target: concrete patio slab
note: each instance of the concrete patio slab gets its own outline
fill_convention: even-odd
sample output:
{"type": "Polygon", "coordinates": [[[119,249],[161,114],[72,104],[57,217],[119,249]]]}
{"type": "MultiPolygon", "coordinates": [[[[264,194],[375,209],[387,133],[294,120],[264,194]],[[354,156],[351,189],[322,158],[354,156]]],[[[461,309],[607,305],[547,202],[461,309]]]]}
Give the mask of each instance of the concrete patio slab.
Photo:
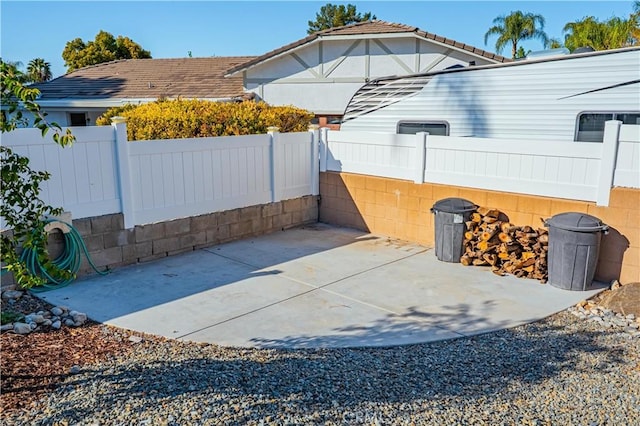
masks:
{"type": "Polygon", "coordinates": [[[316,226],[305,227],[306,232],[302,233],[288,232],[273,234],[263,238],[235,242],[210,248],[204,250],[256,268],[265,273],[276,271],[293,279],[303,278],[303,282],[318,287],[329,284],[348,276],[355,275],[410,256],[429,249],[417,244],[377,236],[365,235],[358,231],[344,228],[339,232],[327,232],[326,227],[316,226]],[[318,236],[312,231],[321,232],[318,236]]]}
{"type": "Polygon", "coordinates": [[[186,340],[249,347],[332,347],[383,346],[433,341],[482,333],[535,321],[564,309],[600,291],[574,292],[511,276],[500,277],[483,268],[439,262],[428,247],[353,230],[318,224],[200,250],[151,262],[121,268],[105,276],[93,276],[78,280],[69,286],[39,294],[48,302],[84,312],[97,321],[133,330],[186,340]]]}

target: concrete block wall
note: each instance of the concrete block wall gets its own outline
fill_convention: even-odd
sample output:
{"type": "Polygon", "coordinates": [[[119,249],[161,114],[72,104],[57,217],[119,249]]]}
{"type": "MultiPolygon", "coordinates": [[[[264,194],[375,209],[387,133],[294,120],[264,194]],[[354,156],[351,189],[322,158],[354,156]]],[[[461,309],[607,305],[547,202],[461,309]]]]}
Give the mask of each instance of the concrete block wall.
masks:
{"type": "Polygon", "coordinates": [[[613,188],[609,207],[598,207],[593,203],[434,184],[418,184],[408,181],[347,173],[323,172],[320,176],[320,191],[321,197],[319,220],[326,223],[350,227],[429,245],[434,245],[434,218],[430,210],[435,202],[444,198],[455,197],[464,198],[478,205],[498,209],[504,212],[513,224],[543,227],[540,218],[545,219],[562,212],[583,212],[599,218],[611,228],[609,234],[603,237],[596,278],[607,282],[617,278],[624,283],[640,281],[640,189],[622,188],[613,188]]]}
{"type": "MultiPolygon", "coordinates": [[[[99,270],[111,269],[131,264],[153,260],[231,241],[261,235],[302,225],[317,222],[318,214],[318,196],[306,196],[273,203],[247,207],[139,226],[125,230],[122,213],[73,220],[73,225],[82,237],[92,260],[99,270]]],[[[49,251],[53,259],[63,249],[64,239],[60,231],[56,231],[49,236],[49,251]]],[[[78,277],[95,273],[83,254],[78,277]]],[[[2,289],[13,288],[15,284],[9,274],[2,277],[2,289]]]]}

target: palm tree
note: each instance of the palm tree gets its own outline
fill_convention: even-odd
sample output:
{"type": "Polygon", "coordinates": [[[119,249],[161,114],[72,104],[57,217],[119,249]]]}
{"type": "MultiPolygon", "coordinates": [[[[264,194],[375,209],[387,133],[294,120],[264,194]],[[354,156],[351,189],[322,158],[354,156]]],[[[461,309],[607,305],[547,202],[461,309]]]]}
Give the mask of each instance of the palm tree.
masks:
{"type": "Polygon", "coordinates": [[[571,52],[579,47],[591,47],[595,50],[605,50],[625,47],[638,43],[634,36],[634,32],[638,30],[637,18],[635,15],[631,15],[628,20],[617,17],[613,17],[606,21],[601,22],[592,16],[586,17],[581,20],[567,23],[563,29],[565,33],[565,45],[571,52]]]}
{"type": "Polygon", "coordinates": [[[50,67],[50,63],[41,58],[36,58],[31,60],[28,64],[27,69],[27,73],[28,79],[32,82],[36,83],[40,83],[45,82],[51,80],[52,76],[50,67]]]}
{"type": "Polygon", "coordinates": [[[496,17],[493,22],[494,26],[489,29],[486,33],[484,39],[486,46],[489,36],[494,35],[499,35],[495,45],[496,52],[501,53],[504,47],[510,43],[512,48],[512,58],[515,59],[518,51],[518,43],[523,40],[536,39],[541,40],[545,48],[548,43],[548,35],[543,31],[545,20],[543,16],[538,14],[526,13],[519,11],[515,11],[509,15],[496,17]]]}
{"type": "Polygon", "coordinates": [[[0,62],[6,67],[4,70],[9,77],[18,81],[21,83],[25,83],[26,79],[23,73],[19,69],[23,64],[19,61],[5,61],[0,58],[0,62]]]}

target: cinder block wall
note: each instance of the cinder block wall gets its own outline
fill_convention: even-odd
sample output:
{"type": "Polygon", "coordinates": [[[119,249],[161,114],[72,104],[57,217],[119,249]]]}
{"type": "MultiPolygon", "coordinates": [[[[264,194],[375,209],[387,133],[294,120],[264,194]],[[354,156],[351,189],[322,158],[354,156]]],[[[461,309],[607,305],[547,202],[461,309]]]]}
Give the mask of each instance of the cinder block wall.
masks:
{"type": "Polygon", "coordinates": [[[596,278],[606,282],[616,278],[624,283],[640,281],[640,189],[616,188],[612,189],[610,207],[598,207],[594,203],[525,195],[434,184],[415,184],[409,181],[345,173],[323,172],[320,176],[320,189],[321,199],[319,217],[321,222],[350,227],[429,245],[434,244],[434,218],[430,211],[435,202],[444,198],[455,197],[464,198],[480,206],[499,209],[507,215],[513,224],[543,227],[540,218],[546,219],[563,212],[581,212],[595,216],[611,227],[609,234],[603,237],[596,278]]]}
{"type": "MultiPolygon", "coordinates": [[[[300,198],[230,210],[135,227],[131,229],[124,229],[124,222],[122,214],[114,214],[73,220],[73,225],[82,237],[94,264],[101,270],[107,268],[111,269],[131,264],[153,260],[231,241],[261,235],[302,225],[317,222],[318,214],[318,196],[306,196],[300,198]]],[[[53,258],[61,251],[64,240],[60,232],[56,231],[49,237],[49,251],[53,258]]],[[[83,276],[94,273],[84,254],[78,276],[83,276]]],[[[2,277],[2,289],[12,288],[16,285],[8,273],[2,277]]]]}

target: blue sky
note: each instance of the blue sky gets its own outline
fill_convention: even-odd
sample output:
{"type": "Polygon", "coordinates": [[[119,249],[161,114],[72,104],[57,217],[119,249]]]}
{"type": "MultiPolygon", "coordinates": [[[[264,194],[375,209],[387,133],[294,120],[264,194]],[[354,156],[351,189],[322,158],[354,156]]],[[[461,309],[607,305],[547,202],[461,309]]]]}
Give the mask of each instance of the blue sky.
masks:
{"type": "MultiPolygon", "coordinates": [[[[54,76],[63,75],[65,69],[61,54],[67,42],[78,37],[86,41],[92,40],[100,30],[129,37],[150,51],[154,58],[186,57],[190,50],[194,57],[260,55],[306,36],[307,24],[327,1],[100,1],[40,2],[34,1],[0,0],[1,25],[0,42],[0,54],[4,61],[22,61],[25,66],[32,58],[41,57],[51,63],[54,76]]],[[[627,17],[632,10],[633,1],[602,1],[595,1],[373,1],[331,2],[335,4],[355,4],[359,12],[372,11],[379,19],[416,26],[423,30],[494,52],[495,36],[484,45],[484,35],[495,17],[519,10],[543,15],[546,20],[545,30],[551,37],[562,38],[562,29],[566,23],[591,15],[603,20],[614,16],[627,17]]],[[[543,49],[538,41],[524,43],[525,49],[536,50],[543,49]]]]}

